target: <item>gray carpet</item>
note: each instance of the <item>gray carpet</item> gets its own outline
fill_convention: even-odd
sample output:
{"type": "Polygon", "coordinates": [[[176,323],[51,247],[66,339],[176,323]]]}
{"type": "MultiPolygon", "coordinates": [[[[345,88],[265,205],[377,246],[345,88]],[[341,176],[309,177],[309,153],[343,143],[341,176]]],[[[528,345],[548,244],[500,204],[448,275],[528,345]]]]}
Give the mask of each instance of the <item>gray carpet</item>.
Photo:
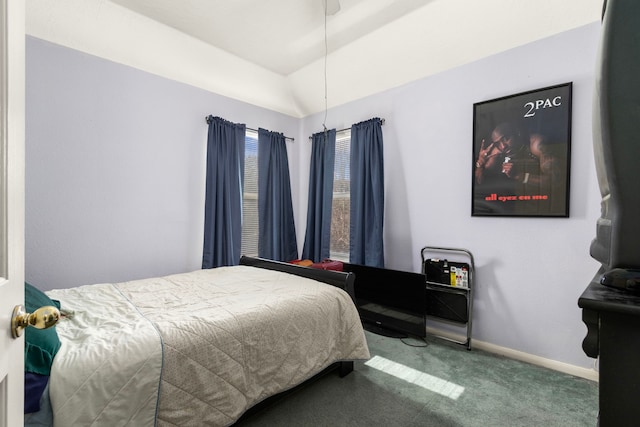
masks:
{"type": "Polygon", "coordinates": [[[430,336],[426,341],[389,338],[367,332],[367,338],[375,368],[356,361],[354,372],[342,379],[334,372],[326,375],[238,422],[237,427],[262,426],[417,426],[450,427],[474,426],[491,427],[548,427],[597,426],[598,388],[597,383],[477,350],[467,351],[465,347],[430,336]]]}

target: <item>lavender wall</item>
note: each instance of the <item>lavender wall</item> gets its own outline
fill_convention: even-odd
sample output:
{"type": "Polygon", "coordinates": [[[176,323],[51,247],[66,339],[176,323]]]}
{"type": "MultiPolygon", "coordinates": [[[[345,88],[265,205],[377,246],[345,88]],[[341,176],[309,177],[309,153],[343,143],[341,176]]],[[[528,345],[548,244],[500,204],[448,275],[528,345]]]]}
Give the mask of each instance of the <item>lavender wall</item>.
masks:
{"type": "MultiPolygon", "coordinates": [[[[420,272],[420,249],[424,246],[463,247],[473,252],[476,260],[476,287],[473,339],[588,369],[594,364],[580,350],[586,331],[576,301],[598,267],[587,253],[599,212],[599,198],[591,145],[591,104],[594,64],[599,25],[592,24],[329,110],[326,125],[340,129],[375,116],[385,118],[386,215],[385,232],[387,267],[420,272]],[[569,81],[573,82],[573,109],[570,218],[479,218],[470,216],[472,120],[473,103],[569,81]]],[[[205,115],[214,114],[255,127],[262,126],[297,138],[289,147],[299,247],[303,244],[310,149],[307,136],[322,129],[323,113],[298,120],[36,39],[27,38],[26,278],[44,289],[110,281],[120,281],[199,268],[201,254],[205,139],[206,135],[205,115]]]]}
{"type": "MultiPolygon", "coordinates": [[[[480,61],[330,110],[326,126],[340,129],[374,116],[386,118],[383,130],[385,149],[385,255],[387,268],[420,272],[420,251],[425,246],[466,248],[474,254],[476,266],[476,293],[474,302],[473,331],[474,339],[535,355],[588,368],[593,367],[593,361],[582,353],[581,344],[586,332],[576,301],[598,268],[588,252],[599,211],[599,196],[592,150],[591,105],[599,24],[593,24],[487,58],[480,61]],[[473,103],[571,81],[573,86],[570,218],[493,218],[471,217],[472,143],[473,103]]],[[[304,118],[303,131],[307,134],[319,131],[324,114],[304,118]]],[[[300,176],[302,189],[306,186],[308,179],[304,173],[300,176]]],[[[447,329],[447,325],[430,321],[428,325],[447,329]]],[[[298,209],[306,211],[306,204],[299,204],[298,209]]],[[[452,332],[465,332],[453,327],[452,332]]]]}
{"type": "Polygon", "coordinates": [[[26,280],[44,289],[48,289],[103,282],[128,280],[197,269],[201,266],[203,225],[205,160],[207,127],[204,116],[212,114],[256,128],[260,126],[298,138],[299,120],[50,43],[28,36],[26,72],[26,280]]]}

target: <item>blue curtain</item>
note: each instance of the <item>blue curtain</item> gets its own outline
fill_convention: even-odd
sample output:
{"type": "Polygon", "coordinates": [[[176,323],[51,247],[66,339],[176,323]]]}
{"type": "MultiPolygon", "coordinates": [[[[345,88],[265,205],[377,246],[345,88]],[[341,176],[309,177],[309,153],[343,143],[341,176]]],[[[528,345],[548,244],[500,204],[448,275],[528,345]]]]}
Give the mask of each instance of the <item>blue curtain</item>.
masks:
{"type": "Polygon", "coordinates": [[[290,261],[298,258],[298,253],[291,193],[287,150],[284,134],[258,129],[258,210],[259,224],[258,253],[259,257],[281,261],[290,261]]]}
{"type": "Polygon", "coordinates": [[[336,135],[336,129],[314,134],[312,138],[312,150],[310,170],[306,233],[303,249],[303,258],[318,262],[329,257],[330,249],[330,240],[332,205],[336,135]]]}
{"type": "Polygon", "coordinates": [[[238,264],[240,258],[242,211],[242,195],[244,175],[245,124],[235,124],[218,117],[208,116],[207,121],[208,125],[206,185],[204,243],[202,268],[210,268],[238,264]]]}
{"type": "Polygon", "coordinates": [[[384,213],[384,173],[383,150],[382,121],[378,117],[370,120],[356,124],[351,127],[351,144],[350,167],[351,178],[350,203],[350,263],[359,264],[377,267],[384,267],[383,225],[384,213]]]}

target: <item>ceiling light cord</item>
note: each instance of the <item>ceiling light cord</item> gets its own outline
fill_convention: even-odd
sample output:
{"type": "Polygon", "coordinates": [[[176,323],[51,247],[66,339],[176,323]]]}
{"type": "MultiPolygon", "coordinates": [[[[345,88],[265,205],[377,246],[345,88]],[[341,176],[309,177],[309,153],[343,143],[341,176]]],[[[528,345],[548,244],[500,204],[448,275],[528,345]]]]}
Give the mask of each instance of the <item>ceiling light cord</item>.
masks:
{"type": "Polygon", "coordinates": [[[323,123],[323,127],[325,134],[325,139],[327,131],[326,123],[328,112],[328,100],[327,77],[327,63],[328,53],[327,30],[327,10],[328,0],[324,0],[324,43],[325,47],[324,66],[324,91],[325,111],[323,123]]]}

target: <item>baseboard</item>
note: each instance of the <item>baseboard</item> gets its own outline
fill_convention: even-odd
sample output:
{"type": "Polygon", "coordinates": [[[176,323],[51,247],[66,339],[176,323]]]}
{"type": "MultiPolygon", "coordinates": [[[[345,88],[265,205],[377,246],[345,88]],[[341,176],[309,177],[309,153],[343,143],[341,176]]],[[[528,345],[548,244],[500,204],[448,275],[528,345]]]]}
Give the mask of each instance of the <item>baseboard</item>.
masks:
{"type": "MultiPolygon", "coordinates": [[[[523,352],[481,341],[472,339],[472,349],[474,348],[528,363],[589,380],[599,382],[599,373],[594,369],[585,368],[549,359],[523,352]]],[[[466,341],[466,337],[462,335],[453,333],[432,327],[427,327],[427,333],[433,335],[460,342],[466,341]]]]}

